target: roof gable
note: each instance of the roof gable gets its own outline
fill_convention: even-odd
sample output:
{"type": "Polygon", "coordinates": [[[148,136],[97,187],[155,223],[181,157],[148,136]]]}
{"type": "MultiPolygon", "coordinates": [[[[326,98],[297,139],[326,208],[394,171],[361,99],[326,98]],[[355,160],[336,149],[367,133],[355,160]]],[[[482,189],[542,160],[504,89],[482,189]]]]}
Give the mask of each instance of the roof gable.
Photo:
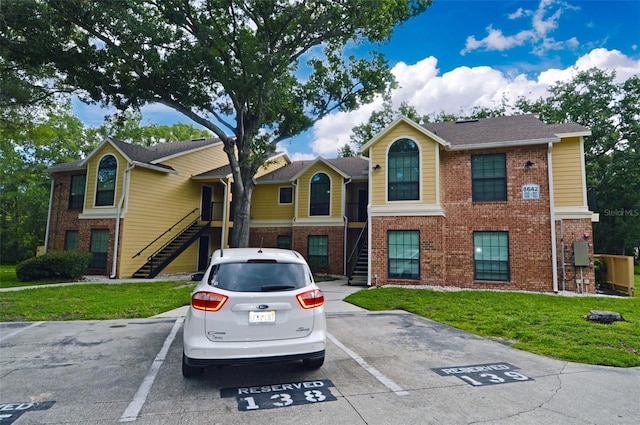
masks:
{"type": "Polygon", "coordinates": [[[412,126],[450,150],[474,149],[494,147],[555,143],[560,142],[560,137],[577,136],[587,136],[591,134],[588,129],[575,123],[551,124],[546,124],[531,114],[466,120],[451,122],[443,122],[418,124],[406,117],[400,117],[374,137],[362,147],[363,152],[367,150],[397,126],[404,123],[412,126]]]}

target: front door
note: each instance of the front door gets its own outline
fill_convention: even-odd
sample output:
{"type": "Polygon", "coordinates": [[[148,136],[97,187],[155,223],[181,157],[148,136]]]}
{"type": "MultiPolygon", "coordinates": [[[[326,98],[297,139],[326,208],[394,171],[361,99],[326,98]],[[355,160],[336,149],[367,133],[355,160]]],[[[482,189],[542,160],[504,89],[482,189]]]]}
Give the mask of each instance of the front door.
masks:
{"type": "Polygon", "coordinates": [[[198,271],[205,271],[208,265],[209,257],[209,251],[210,239],[208,235],[204,235],[199,238],[198,261],[198,271]]]}
{"type": "Polygon", "coordinates": [[[213,198],[212,187],[208,186],[202,186],[201,207],[201,221],[211,221],[213,218],[213,202],[212,204],[213,198]]]}
{"type": "Polygon", "coordinates": [[[368,195],[368,191],[361,189],[358,192],[358,222],[367,222],[367,215],[368,195]]]}

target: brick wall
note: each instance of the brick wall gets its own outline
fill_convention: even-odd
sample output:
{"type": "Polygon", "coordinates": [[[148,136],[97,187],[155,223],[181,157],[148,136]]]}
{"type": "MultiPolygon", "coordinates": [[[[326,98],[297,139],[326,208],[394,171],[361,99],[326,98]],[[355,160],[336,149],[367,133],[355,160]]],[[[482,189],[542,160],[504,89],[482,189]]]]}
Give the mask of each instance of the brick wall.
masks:
{"type": "Polygon", "coordinates": [[[575,291],[576,292],[595,293],[595,271],[592,266],[586,267],[573,267],[573,242],[584,241],[588,242],[589,252],[589,259],[593,262],[592,226],[590,220],[578,219],[564,219],[556,221],[557,246],[558,264],[558,284],[559,290],[575,291]],[[562,266],[563,257],[562,255],[564,249],[564,269],[562,266]],[[576,281],[583,280],[583,285],[580,284],[576,281]]]}
{"type": "Polygon", "coordinates": [[[343,275],[344,271],[344,251],[343,247],[344,241],[344,228],[336,226],[319,226],[315,227],[294,227],[292,230],[292,248],[300,253],[307,258],[308,254],[308,236],[328,236],[328,254],[329,268],[326,273],[334,275],[343,275]]]}
{"type": "Polygon", "coordinates": [[[90,252],[91,242],[91,231],[95,229],[108,229],[110,236],[106,271],[89,270],[89,273],[109,275],[113,262],[113,255],[115,228],[115,219],[79,219],[82,209],[68,209],[71,176],[78,173],[69,172],[67,173],[56,173],[54,182],[53,205],[51,213],[48,245],[47,251],[63,251],[65,247],[65,237],[67,231],[78,231],[78,251],[90,252]]]}
{"type": "MultiPolygon", "coordinates": [[[[446,217],[372,217],[372,276],[378,274],[377,284],[430,284],[468,288],[524,290],[549,292],[553,290],[553,272],[548,173],[545,145],[496,150],[454,152],[441,151],[441,201],[446,217]],[[508,231],[510,266],[510,282],[482,281],[474,279],[473,231],[508,231]],[[507,173],[507,202],[472,202],[471,154],[502,153],[506,153],[507,173]],[[420,280],[389,279],[387,267],[387,229],[420,230],[420,280]],[[536,184],[540,186],[540,200],[524,200],[522,194],[523,184],[536,184]],[[535,164],[526,170],[524,164],[529,160],[535,164]]],[[[591,230],[590,220],[578,220],[570,225],[565,224],[565,235],[574,224],[578,235],[591,230]]]]}

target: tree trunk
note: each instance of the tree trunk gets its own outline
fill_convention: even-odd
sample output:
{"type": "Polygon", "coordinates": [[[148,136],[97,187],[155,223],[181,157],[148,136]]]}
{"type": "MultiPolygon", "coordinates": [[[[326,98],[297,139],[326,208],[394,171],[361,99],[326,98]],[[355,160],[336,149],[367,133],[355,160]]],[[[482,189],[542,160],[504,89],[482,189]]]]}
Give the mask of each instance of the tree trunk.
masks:
{"type": "Polygon", "coordinates": [[[230,242],[230,247],[249,247],[250,221],[250,212],[252,188],[245,186],[244,193],[234,193],[233,203],[234,207],[233,224],[233,229],[230,242]]]}

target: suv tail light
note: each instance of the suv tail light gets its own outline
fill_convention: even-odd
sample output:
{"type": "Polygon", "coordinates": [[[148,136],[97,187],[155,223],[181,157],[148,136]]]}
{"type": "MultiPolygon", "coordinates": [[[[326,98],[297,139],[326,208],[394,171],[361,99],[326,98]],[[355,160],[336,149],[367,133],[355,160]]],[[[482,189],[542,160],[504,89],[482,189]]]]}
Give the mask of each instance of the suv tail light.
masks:
{"type": "Polygon", "coordinates": [[[196,309],[210,312],[214,312],[220,310],[227,300],[228,298],[227,296],[219,294],[212,292],[197,292],[192,295],[191,302],[192,307],[196,309]]]}
{"type": "Polygon", "coordinates": [[[298,295],[297,296],[298,301],[304,309],[310,309],[322,306],[324,303],[324,295],[322,291],[318,289],[305,292],[298,295]]]}

